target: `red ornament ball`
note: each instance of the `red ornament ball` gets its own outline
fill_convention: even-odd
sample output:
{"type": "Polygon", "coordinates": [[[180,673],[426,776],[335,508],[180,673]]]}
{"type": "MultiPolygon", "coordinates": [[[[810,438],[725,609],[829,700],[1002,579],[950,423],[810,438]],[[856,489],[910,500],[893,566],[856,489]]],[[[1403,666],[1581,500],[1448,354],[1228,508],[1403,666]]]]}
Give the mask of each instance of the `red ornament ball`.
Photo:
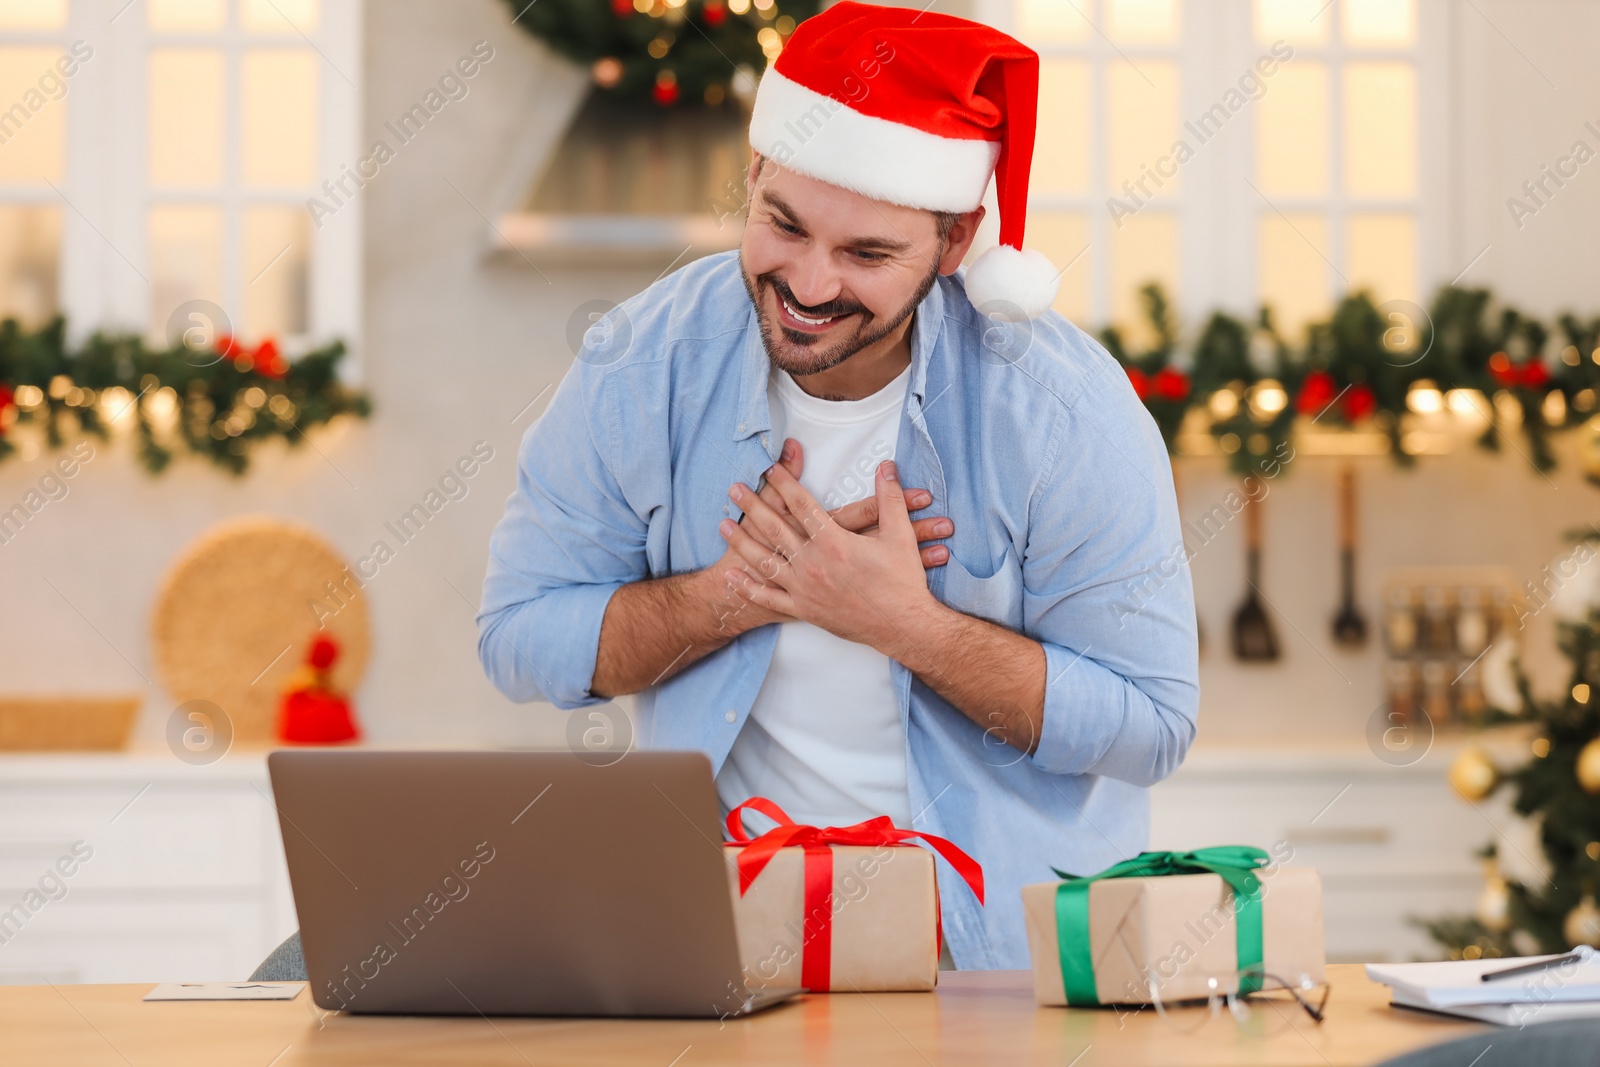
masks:
{"type": "Polygon", "coordinates": [[[286,375],[287,363],[280,353],[275,341],[269,338],[260,342],[251,358],[255,369],[265,377],[280,380],[286,375]]]}
{"type": "Polygon", "coordinates": [[[1373,413],[1377,407],[1376,397],[1372,389],[1363,383],[1351,387],[1345,395],[1342,406],[1345,420],[1353,424],[1360,421],[1373,413]]]}
{"type": "Polygon", "coordinates": [[[715,28],[721,26],[725,21],[727,14],[727,7],[716,0],[710,0],[705,6],[702,13],[703,20],[707,26],[715,28]]]}
{"type": "Polygon", "coordinates": [[[664,107],[672,105],[678,100],[679,90],[675,80],[658,79],[653,89],[653,98],[657,104],[664,107]]]}
{"type": "Polygon", "coordinates": [[[1165,367],[1156,373],[1151,382],[1151,386],[1156,395],[1165,401],[1180,402],[1187,398],[1190,392],[1191,385],[1189,377],[1175,368],[1165,367]]]}
{"type": "Polygon", "coordinates": [[[620,18],[628,17],[632,15],[635,9],[632,0],[612,0],[611,6],[614,15],[620,18]]]}
{"type": "Polygon", "coordinates": [[[1536,357],[1522,363],[1514,363],[1504,351],[1493,353],[1488,362],[1488,369],[1495,382],[1503,388],[1518,388],[1539,389],[1548,384],[1551,376],[1547,366],[1536,357]]]}
{"type": "Polygon", "coordinates": [[[1307,375],[1296,401],[1296,411],[1302,415],[1317,417],[1337,395],[1338,391],[1334,378],[1326,371],[1318,370],[1307,375]]]}
{"type": "Polygon", "coordinates": [[[1143,372],[1137,368],[1129,366],[1124,368],[1137,397],[1143,402],[1150,395],[1151,385],[1149,377],[1143,372]]]}

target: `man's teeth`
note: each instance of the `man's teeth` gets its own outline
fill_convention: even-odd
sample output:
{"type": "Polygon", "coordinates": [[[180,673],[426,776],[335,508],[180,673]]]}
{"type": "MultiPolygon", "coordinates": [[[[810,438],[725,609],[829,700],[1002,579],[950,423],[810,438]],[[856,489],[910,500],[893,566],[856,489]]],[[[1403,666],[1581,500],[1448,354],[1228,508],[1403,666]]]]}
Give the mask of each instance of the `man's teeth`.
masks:
{"type": "Polygon", "coordinates": [[[823,318],[810,318],[801,314],[787,301],[780,297],[787,311],[797,320],[810,325],[821,325],[832,321],[838,316],[831,316],[823,318]]]}

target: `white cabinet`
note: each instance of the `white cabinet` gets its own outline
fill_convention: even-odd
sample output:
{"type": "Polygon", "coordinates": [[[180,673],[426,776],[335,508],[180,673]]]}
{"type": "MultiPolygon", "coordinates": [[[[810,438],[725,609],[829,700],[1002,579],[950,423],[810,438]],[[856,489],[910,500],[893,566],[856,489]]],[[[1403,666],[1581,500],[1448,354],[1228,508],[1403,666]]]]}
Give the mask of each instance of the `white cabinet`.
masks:
{"type": "MultiPolygon", "coordinates": [[[[1407,918],[1472,912],[1482,885],[1482,866],[1475,853],[1492,838],[1497,844],[1505,869],[1522,877],[1539,878],[1534,860],[1541,855],[1531,826],[1511,814],[1501,794],[1474,805],[1462,800],[1448,785],[1445,772],[1464,742],[1439,743],[1412,767],[1387,766],[1362,745],[1271,745],[1210,748],[1198,744],[1178,773],[1152,789],[1151,849],[1182,850],[1220,843],[1293,848],[1292,864],[1314,866],[1322,872],[1327,946],[1330,963],[1438,958],[1441,948],[1407,918]]],[[[1490,753],[1511,764],[1526,758],[1527,749],[1502,740],[1490,753]]]]}
{"type": "MultiPolygon", "coordinates": [[[[213,766],[190,767],[164,751],[147,754],[0,756],[0,983],[240,980],[297,925],[262,752],[234,752],[213,766]]],[[[1459,746],[1439,745],[1413,767],[1389,767],[1361,747],[1285,745],[1197,747],[1178,773],[1152,790],[1151,848],[1183,850],[1213,844],[1289,845],[1294,863],[1315,866],[1323,873],[1328,952],[1333,961],[1401,960],[1437,954],[1437,947],[1405,918],[1471,911],[1483,881],[1475,850],[1495,838],[1508,870],[1531,878],[1539,852],[1530,827],[1509,814],[1501,797],[1471,806],[1451,792],[1444,775],[1459,746]]],[[[1506,751],[1499,761],[1516,762],[1519,752],[1506,751]]]]}
{"type": "Polygon", "coordinates": [[[213,766],[189,766],[163,751],[146,754],[7,755],[0,758],[0,983],[242,980],[297,925],[262,752],[231,753],[213,766]]]}

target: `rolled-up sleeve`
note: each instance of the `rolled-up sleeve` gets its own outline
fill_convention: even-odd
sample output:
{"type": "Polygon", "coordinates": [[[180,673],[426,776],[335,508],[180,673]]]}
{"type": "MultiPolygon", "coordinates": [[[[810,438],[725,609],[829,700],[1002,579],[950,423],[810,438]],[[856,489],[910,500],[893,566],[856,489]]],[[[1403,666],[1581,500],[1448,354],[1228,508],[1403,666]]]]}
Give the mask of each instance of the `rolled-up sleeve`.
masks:
{"type": "Polygon", "coordinates": [[[490,680],[512,701],[546,701],[567,710],[603,701],[590,692],[597,656],[601,623],[610,598],[620,586],[648,577],[645,547],[647,525],[628,504],[607,460],[616,444],[615,396],[605,369],[579,360],[570,368],[541,418],[528,430],[519,449],[517,484],[493,533],[478,625],[480,659],[490,680]]]}
{"type": "Polygon", "coordinates": [[[1107,358],[1105,367],[1059,415],[1030,511],[1029,542],[1024,561],[1024,630],[1044,646],[1047,670],[1042,731],[1031,760],[1051,773],[1101,775],[1140,785],[1152,785],[1178,768],[1195,736],[1199,703],[1197,627],[1192,588],[1169,462],[1156,427],[1118,368],[1107,358]]]}

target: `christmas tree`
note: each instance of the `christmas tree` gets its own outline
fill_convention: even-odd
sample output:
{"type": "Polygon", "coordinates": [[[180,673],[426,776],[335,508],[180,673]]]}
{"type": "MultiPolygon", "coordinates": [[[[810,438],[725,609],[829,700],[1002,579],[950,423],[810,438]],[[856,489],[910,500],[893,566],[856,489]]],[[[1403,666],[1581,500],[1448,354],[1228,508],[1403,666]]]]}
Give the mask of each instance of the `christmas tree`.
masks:
{"type": "Polygon", "coordinates": [[[1591,535],[1547,568],[1542,587],[1529,587],[1530,602],[1521,610],[1530,613],[1549,608],[1557,617],[1559,647],[1571,666],[1561,698],[1538,700],[1508,641],[1485,657],[1485,693],[1496,707],[1484,716],[1483,725],[1520,722],[1534,726],[1528,757],[1520,767],[1499,769],[1477,748],[1466,749],[1450,769],[1451,784],[1465,799],[1476,802],[1503,787],[1513,791],[1512,807],[1520,816],[1538,820],[1540,842],[1547,868],[1545,879],[1533,885],[1501,874],[1493,844],[1480,853],[1485,862],[1485,883],[1473,916],[1450,916],[1421,923],[1453,959],[1563,952],[1578,944],[1600,945],[1600,912],[1594,897],[1600,882],[1600,557],[1600,540],[1591,535]]]}

